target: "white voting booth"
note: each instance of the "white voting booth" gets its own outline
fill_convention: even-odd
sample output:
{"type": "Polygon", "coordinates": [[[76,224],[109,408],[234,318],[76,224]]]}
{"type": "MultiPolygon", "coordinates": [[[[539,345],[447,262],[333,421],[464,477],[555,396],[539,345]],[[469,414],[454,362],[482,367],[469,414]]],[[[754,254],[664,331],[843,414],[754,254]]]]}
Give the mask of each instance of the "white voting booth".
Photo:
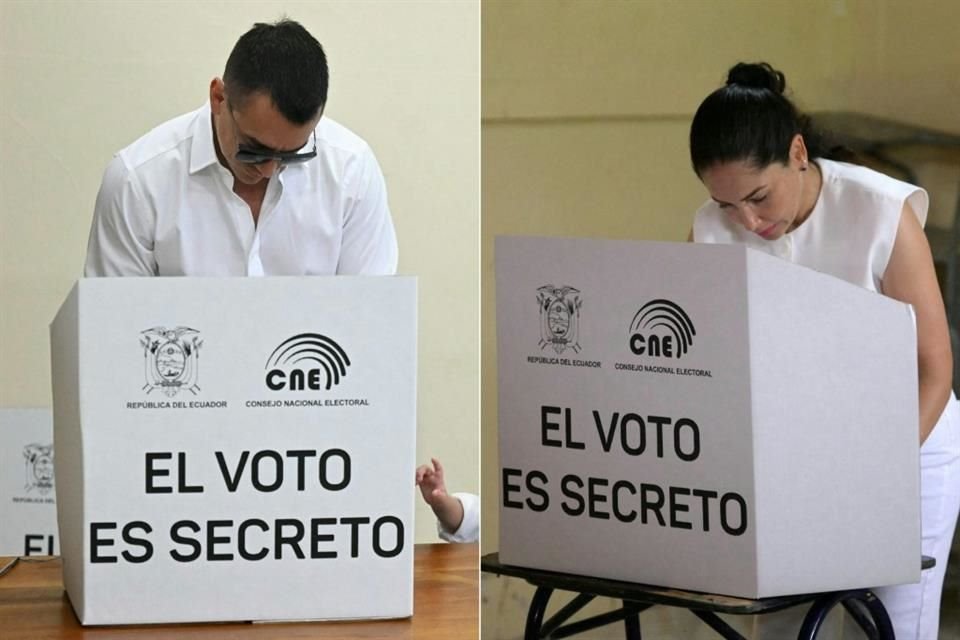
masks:
{"type": "Polygon", "coordinates": [[[744,597],[762,597],[919,581],[920,561],[917,371],[914,320],[909,306],[742,246],[535,238],[497,238],[496,249],[500,479],[500,561],[506,564],[744,597]]]}
{"type": "Polygon", "coordinates": [[[56,514],[56,496],[54,488],[54,458],[52,417],[51,408],[0,408],[0,556],[46,556],[59,554],[56,514]]]}
{"type": "Polygon", "coordinates": [[[103,624],[249,620],[392,618],[412,615],[416,348],[416,281],[411,277],[317,277],[309,278],[161,278],[85,279],[76,283],[51,326],[58,509],[65,589],[83,624],[103,624]]]}

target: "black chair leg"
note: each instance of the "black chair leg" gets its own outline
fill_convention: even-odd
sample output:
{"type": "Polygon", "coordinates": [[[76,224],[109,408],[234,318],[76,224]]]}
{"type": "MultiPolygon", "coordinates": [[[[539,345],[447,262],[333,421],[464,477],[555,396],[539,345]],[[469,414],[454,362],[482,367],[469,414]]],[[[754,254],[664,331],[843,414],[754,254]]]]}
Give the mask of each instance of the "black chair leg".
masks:
{"type": "Polygon", "coordinates": [[[868,640],[879,640],[879,634],[872,617],[866,606],[858,600],[847,600],[842,603],[844,608],[850,616],[864,632],[868,640]]]}
{"type": "MultiPolygon", "coordinates": [[[[862,590],[831,593],[818,598],[813,604],[805,617],[797,640],[814,640],[829,612],[838,604],[846,606],[848,601],[861,603],[872,618],[872,629],[869,625],[869,620],[860,619],[865,616],[853,616],[869,637],[875,637],[879,640],[895,640],[891,622],[885,608],[878,598],[871,592],[862,590]],[[875,630],[876,636],[870,633],[875,630]]],[[[848,608],[855,606],[851,604],[848,608]]]]}
{"type": "MultiPolygon", "coordinates": [[[[625,631],[625,636],[626,640],[642,640],[641,635],[641,628],[639,618],[639,611],[634,610],[624,619],[625,631]]],[[[623,601],[623,606],[625,610],[632,609],[631,605],[627,601],[623,601]]]]}
{"type": "Polygon", "coordinates": [[[891,621],[888,613],[879,598],[873,592],[867,591],[863,595],[857,599],[864,604],[871,614],[873,618],[873,622],[876,629],[879,640],[894,640],[895,636],[891,621]]]}
{"type": "Polygon", "coordinates": [[[541,630],[547,605],[554,589],[546,587],[538,587],[531,602],[527,618],[524,636],[525,640],[541,640],[541,630]]]}

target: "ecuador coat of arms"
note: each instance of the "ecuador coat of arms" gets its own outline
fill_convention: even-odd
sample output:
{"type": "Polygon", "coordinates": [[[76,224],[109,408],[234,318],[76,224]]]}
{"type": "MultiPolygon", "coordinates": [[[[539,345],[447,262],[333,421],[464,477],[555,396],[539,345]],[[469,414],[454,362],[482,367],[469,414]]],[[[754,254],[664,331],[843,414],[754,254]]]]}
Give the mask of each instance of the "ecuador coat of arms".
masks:
{"type": "Polygon", "coordinates": [[[172,397],[184,389],[196,395],[198,390],[199,352],[202,342],[198,330],[181,326],[171,329],[156,327],[141,331],[141,344],[144,349],[145,383],[143,390],[149,393],[158,388],[165,396],[172,397]]]}

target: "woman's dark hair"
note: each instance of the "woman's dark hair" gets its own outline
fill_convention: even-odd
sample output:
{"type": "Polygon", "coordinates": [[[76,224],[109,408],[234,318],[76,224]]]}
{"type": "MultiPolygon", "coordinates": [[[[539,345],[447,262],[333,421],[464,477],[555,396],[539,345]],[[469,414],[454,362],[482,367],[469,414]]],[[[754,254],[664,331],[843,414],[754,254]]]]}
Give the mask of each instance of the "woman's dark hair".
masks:
{"type": "Polygon", "coordinates": [[[301,24],[285,18],[273,24],[258,23],[238,40],[228,59],[224,73],[224,82],[229,100],[233,106],[240,106],[252,93],[261,92],[269,95],[276,109],[291,123],[301,125],[311,121],[326,103],[329,79],[326,57],[320,44],[301,24]]]}
{"type": "Polygon", "coordinates": [[[690,132],[690,151],[693,167],[698,176],[705,170],[716,164],[731,161],[746,161],[758,167],[765,167],[773,162],[788,163],[791,142],[796,134],[802,134],[810,158],[825,157],[821,136],[814,131],[809,118],[798,111],[791,101],[784,96],[786,81],[784,74],[766,63],[741,63],[729,69],[726,85],[710,94],[700,105],[694,117],[690,132]]]}

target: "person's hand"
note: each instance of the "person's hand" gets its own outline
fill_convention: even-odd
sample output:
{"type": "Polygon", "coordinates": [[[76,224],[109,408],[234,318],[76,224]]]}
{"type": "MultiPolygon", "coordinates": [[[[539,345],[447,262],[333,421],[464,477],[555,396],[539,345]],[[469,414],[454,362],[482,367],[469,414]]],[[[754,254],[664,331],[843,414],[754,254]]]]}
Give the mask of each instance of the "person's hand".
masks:
{"type": "Polygon", "coordinates": [[[432,465],[421,465],[416,469],[415,482],[419,487],[424,500],[430,506],[444,530],[450,533],[456,532],[462,522],[464,514],[463,507],[460,500],[448,494],[445,485],[443,467],[437,459],[431,458],[432,465]]]}
{"type": "Polygon", "coordinates": [[[427,465],[422,465],[417,468],[415,481],[420,490],[424,499],[430,506],[435,508],[444,502],[444,497],[448,495],[445,485],[443,468],[439,461],[435,458],[430,458],[433,466],[427,465]]]}

